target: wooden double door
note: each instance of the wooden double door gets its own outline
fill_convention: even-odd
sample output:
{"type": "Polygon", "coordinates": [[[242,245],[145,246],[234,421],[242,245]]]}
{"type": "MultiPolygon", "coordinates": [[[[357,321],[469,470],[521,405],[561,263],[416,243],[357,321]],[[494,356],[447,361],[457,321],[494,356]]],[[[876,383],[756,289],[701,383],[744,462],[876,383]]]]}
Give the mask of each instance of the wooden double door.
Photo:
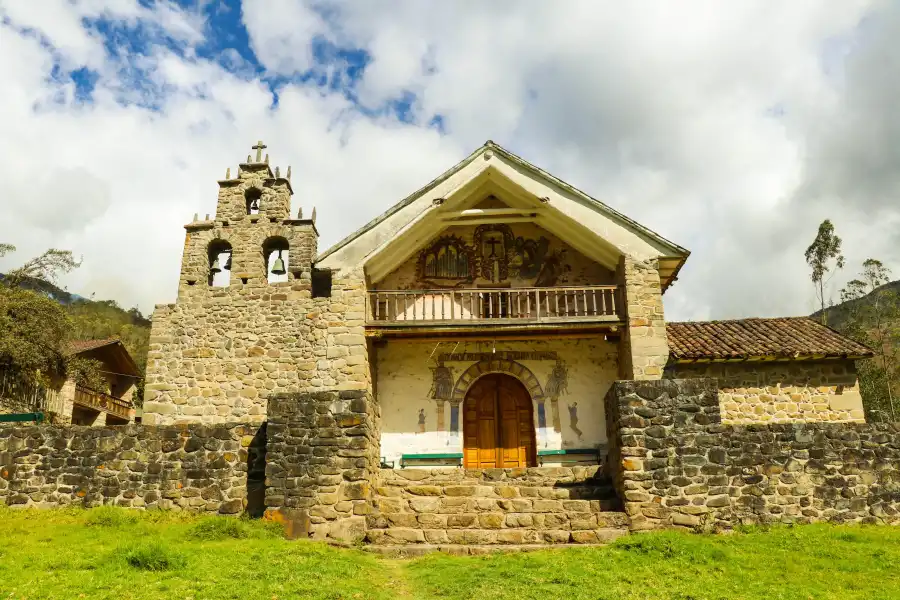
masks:
{"type": "Polygon", "coordinates": [[[504,468],[534,466],[536,462],[535,431],[531,398],[526,388],[514,377],[503,374],[489,374],[477,380],[467,393],[464,403],[464,467],[469,468],[504,468]]]}

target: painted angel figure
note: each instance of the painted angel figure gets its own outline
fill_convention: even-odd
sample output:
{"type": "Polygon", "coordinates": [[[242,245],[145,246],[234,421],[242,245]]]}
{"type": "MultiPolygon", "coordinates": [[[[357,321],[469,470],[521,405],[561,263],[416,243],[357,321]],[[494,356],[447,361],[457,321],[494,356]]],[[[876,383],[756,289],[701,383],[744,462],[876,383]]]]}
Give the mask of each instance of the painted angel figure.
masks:
{"type": "Polygon", "coordinates": [[[449,400],[452,394],[453,383],[452,378],[453,378],[451,368],[444,366],[443,362],[439,362],[437,367],[432,367],[433,375],[433,379],[431,388],[429,392],[429,397],[441,400],[449,400]]]}
{"type": "Polygon", "coordinates": [[[567,393],[568,379],[567,367],[563,361],[558,359],[547,380],[544,391],[546,396],[552,398],[557,398],[563,394],[567,393]]]}

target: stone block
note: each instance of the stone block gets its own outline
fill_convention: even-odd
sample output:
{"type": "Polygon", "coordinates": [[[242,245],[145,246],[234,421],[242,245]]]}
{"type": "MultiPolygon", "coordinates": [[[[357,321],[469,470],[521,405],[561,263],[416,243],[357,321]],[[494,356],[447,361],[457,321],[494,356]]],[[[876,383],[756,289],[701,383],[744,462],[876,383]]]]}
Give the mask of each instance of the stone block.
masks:
{"type": "Polygon", "coordinates": [[[365,538],[367,529],[366,525],[366,521],[363,516],[352,517],[339,519],[331,524],[328,530],[328,537],[344,543],[354,544],[360,542],[365,538]]]}

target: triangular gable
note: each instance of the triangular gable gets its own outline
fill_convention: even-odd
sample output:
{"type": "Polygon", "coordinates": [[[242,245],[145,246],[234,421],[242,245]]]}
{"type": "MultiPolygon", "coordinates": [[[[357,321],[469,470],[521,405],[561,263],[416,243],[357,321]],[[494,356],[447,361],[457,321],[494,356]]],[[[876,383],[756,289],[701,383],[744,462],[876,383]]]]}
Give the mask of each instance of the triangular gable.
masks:
{"type": "Polygon", "coordinates": [[[363,264],[373,281],[377,281],[450,225],[469,224],[501,219],[505,222],[531,221],[562,238],[583,254],[612,269],[623,254],[642,259],[658,259],[664,288],[672,282],[689,252],[595,199],[488,140],[481,148],[449,170],[319,256],[317,262],[321,268],[340,269],[363,264]],[[507,208],[483,209],[474,208],[490,195],[498,197],[507,208]]]}

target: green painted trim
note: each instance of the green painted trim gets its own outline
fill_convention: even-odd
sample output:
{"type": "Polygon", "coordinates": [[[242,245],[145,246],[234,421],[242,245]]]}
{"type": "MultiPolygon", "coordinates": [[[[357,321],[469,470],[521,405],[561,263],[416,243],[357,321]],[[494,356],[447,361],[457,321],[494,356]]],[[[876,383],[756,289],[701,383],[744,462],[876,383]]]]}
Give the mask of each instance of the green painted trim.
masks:
{"type": "Polygon", "coordinates": [[[565,455],[588,454],[599,455],[599,449],[595,448],[585,448],[583,449],[568,449],[546,450],[538,450],[538,456],[550,456],[565,455]]]}
{"type": "Polygon", "coordinates": [[[24,413],[0,414],[0,422],[22,422],[33,421],[39,423],[44,421],[44,415],[40,411],[35,413],[24,413]]]}
{"type": "Polygon", "coordinates": [[[463,458],[463,453],[437,453],[435,454],[402,454],[400,458],[404,460],[413,459],[448,459],[463,458]]]}

